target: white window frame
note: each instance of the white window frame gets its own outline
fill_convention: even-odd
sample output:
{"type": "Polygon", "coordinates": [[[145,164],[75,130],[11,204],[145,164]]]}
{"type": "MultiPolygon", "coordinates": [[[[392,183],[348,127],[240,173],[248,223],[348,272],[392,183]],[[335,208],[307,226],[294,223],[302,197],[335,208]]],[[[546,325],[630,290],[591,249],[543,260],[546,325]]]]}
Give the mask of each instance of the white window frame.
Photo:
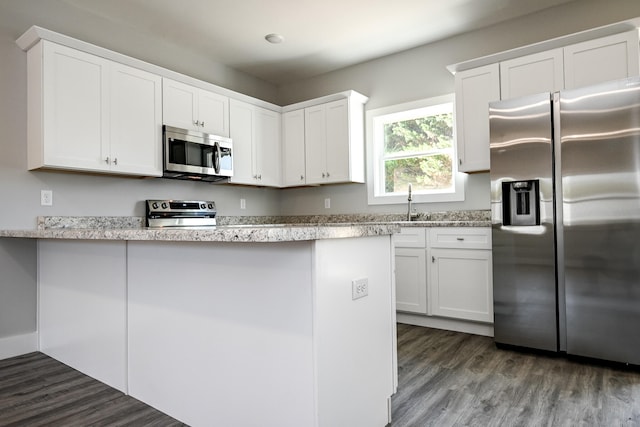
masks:
{"type": "Polygon", "coordinates": [[[454,117],[453,124],[454,133],[453,140],[452,172],[454,184],[454,190],[433,190],[428,192],[412,190],[412,203],[426,203],[464,201],[465,196],[466,174],[458,172],[456,135],[455,134],[455,113],[454,94],[440,96],[366,111],[367,184],[368,200],[368,205],[387,204],[401,204],[407,202],[407,193],[384,194],[384,167],[382,157],[383,152],[382,129],[383,124],[388,122],[393,116],[405,112],[451,103],[454,117]]]}

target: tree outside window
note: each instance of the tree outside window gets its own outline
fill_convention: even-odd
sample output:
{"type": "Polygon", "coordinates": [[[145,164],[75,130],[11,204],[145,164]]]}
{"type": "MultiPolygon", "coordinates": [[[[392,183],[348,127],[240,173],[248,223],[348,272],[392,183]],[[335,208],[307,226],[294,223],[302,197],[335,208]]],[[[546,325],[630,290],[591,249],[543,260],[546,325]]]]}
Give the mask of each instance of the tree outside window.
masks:
{"type": "Polygon", "coordinates": [[[463,179],[458,175],[455,152],[453,102],[450,97],[422,101],[418,104],[402,105],[368,112],[368,144],[370,176],[369,203],[400,203],[399,197],[407,197],[408,184],[412,185],[413,194],[418,197],[417,201],[443,201],[464,200],[463,179]]]}

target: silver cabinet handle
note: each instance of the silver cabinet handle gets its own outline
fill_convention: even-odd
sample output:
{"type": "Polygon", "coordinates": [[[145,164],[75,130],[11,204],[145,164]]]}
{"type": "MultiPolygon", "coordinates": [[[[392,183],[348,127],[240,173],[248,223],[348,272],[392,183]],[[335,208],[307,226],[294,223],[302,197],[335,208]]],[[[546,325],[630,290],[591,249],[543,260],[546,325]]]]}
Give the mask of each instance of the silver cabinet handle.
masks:
{"type": "Polygon", "coordinates": [[[203,127],[205,126],[205,122],[203,120],[201,123],[202,128],[203,127]]]}
{"type": "Polygon", "coordinates": [[[300,180],[304,180],[304,176],[302,175],[300,175],[300,180]]]}
{"type": "Polygon", "coordinates": [[[260,173],[257,177],[257,179],[261,180],[262,178],[260,173]]]}
{"type": "Polygon", "coordinates": [[[435,260],[435,256],[432,256],[432,263],[435,263],[436,259],[435,260]]]}
{"type": "Polygon", "coordinates": [[[110,158],[108,157],[105,158],[105,163],[108,164],[110,163],[110,158]]]}
{"type": "Polygon", "coordinates": [[[457,237],[457,240],[460,241],[464,241],[464,238],[460,237],[457,237]]]}
{"type": "Polygon", "coordinates": [[[459,165],[462,165],[462,160],[463,159],[459,158],[459,165]]]}
{"type": "Polygon", "coordinates": [[[113,163],[115,165],[119,164],[118,163],[118,159],[116,158],[114,158],[113,163]]]}
{"type": "Polygon", "coordinates": [[[325,173],[322,173],[322,178],[325,178],[325,173]]]}
{"type": "Polygon", "coordinates": [[[330,175],[329,172],[327,172],[326,175],[327,179],[330,175]]]}
{"type": "Polygon", "coordinates": [[[193,124],[197,126],[199,126],[199,121],[197,120],[192,122],[194,123],[193,124]]]}

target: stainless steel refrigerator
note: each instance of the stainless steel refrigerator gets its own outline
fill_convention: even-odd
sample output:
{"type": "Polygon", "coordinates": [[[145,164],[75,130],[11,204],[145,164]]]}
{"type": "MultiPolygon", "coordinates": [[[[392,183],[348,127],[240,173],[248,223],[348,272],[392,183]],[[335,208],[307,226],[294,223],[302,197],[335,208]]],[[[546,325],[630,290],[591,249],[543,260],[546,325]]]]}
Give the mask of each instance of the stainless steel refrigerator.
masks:
{"type": "Polygon", "coordinates": [[[491,190],[495,331],[495,343],[527,347],[640,365],[640,79],[632,78],[584,88],[537,95],[492,103],[489,107],[491,144],[491,190]]]}

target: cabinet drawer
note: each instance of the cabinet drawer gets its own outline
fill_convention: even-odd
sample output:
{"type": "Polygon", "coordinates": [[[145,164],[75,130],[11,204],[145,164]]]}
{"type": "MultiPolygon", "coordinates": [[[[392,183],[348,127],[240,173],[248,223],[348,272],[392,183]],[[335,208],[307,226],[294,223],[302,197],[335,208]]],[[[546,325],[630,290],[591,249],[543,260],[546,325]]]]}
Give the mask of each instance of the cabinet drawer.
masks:
{"type": "Polygon", "coordinates": [[[426,248],[427,236],[427,229],[420,227],[402,227],[399,233],[394,234],[393,239],[395,247],[424,248],[426,248]]]}
{"type": "Polygon", "coordinates": [[[476,249],[491,249],[491,229],[488,227],[463,227],[459,228],[449,227],[442,227],[440,228],[431,228],[429,238],[430,246],[434,248],[453,248],[476,249]]]}

